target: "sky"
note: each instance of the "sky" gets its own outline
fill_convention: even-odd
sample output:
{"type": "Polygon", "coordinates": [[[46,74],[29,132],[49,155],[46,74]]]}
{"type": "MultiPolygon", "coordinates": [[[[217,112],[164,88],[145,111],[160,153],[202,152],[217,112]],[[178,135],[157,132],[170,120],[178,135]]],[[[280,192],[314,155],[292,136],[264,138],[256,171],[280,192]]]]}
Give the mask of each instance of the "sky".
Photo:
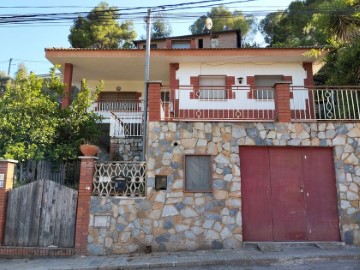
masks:
{"type": "MultiPolygon", "coordinates": [[[[51,65],[45,57],[44,48],[70,48],[68,40],[69,30],[73,23],[72,18],[62,21],[43,22],[44,21],[27,24],[22,24],[4,23],[4,17],[12,16],[25,15],[57,13],[66,13],[65,16],[72,12],[76,18],[76,13],[87,12],[99,4],[100,0],[64,0],[60,1],[56,0],[2,0],[0,3],[0,34],[1,38],[0,49],[0,71],[8,72],[10,58],[13,59],[10,66],[10,75],[13,76],[19,64],[25,64],[28,70],[38,74],[44,74],[48,73],[51,65]]],[[[292,0],[241,0],[237,1],[225,0],[215,0],[201,4],[198,3],[205,0],[123,0],[104,0],[111,6],[115,6],[119,8],[125,8],[146,7],[143,9],[138,8],[126,12],[135,13],[133,16],[138,39],[145,34],[144,16],[138,12],[146,12],[146,8],[185,3],[190,4],[185,6],[183,10],[167,11],[177,15],[177,19],[169,19],[173,36],[186,35],[190,34],[189,27],[197,18],[209,11],[211,7],[194,8],[197,6],[203,6],[211,4],[223,4],[231,10],[240,10],[247,14],[255,15],[259,22],[267,13],[285,9],[292,0]]],[[[259,33],[256,38],[256,42],[263,42],[259,33]]]]}

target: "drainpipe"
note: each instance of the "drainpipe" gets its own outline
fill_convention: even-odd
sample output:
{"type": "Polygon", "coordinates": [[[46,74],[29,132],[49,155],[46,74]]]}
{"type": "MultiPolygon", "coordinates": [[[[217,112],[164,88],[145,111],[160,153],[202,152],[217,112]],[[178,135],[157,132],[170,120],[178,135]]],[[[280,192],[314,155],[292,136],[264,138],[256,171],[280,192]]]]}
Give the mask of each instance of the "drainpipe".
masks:
{"type": "Polygon", "coordinates": [[[151,33],[151,9],[148,9],[148,14],[146,18],[147,30],[146,44],[145,65],[145,75],[144,96],[144,118],[143,122],[144,124],[143,133],[142,154],[142,161],[146,161],[146,156],[147,134],[147,121],[148,113],[147,115],[148,99],[148,89],[149,75],[150,55],[151,33]]]}

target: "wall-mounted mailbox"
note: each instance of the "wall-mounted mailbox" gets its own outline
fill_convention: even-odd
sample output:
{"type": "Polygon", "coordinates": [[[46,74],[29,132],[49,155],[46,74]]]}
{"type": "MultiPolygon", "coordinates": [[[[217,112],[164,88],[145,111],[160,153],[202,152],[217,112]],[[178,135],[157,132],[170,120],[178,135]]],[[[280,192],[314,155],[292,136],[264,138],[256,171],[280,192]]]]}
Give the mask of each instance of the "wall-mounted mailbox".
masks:
{"type": "Polygon", "coordinates": [[[125,178],[121,176],[117,176],[116,178],[115,176],[114,183],[114,188],[116,192],[123,191],[127,190],[126,189],[126,186],[127,182],[126,178],[125,178]]]}
{"type": "Polygon", "coordinates": [[[165,175],[156,175],[155,178],[155,190],[159,191],[160,190],[166,190],[167,188],[167,176],[165,175]]]}

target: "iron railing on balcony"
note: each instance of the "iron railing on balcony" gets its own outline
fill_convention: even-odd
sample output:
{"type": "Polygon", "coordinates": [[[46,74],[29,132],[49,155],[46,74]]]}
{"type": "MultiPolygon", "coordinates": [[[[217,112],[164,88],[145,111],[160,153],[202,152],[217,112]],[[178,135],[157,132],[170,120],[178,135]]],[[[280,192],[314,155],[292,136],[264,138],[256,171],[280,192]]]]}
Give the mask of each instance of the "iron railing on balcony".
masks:
{"type": "Polygon", "coordinates": [[[118,113],[110,112],[110,137],[122,138],[130,136],[135,137],[139,137],[143,135],[143,112],[122,112],[118,113]]]}
{"type": "Polygon", "coordinates": [[[256,120],[267,121],[274,121],[275,117],[274,88],[270,87],[262,87],[258,89],[247,87],[234,87],[230,88],[224,87],[207,87],[195,88],[191,86],[182,86],[172,91],[168,88],[162,88],[162,92],[167,94],[162,94],[161,107],[161,119],[165,120],[180,121],[212,121],[216,120],[223,121],[252,121],[256,120]]]}
{"type": "Polygon", "coordinates": [[[99,100],[93,103],[93,110],[96,112],[107,112],[111,111],[114,112],[119,112],[123,111],[128,112],[136,112],[143,111],[143,101],[135,100],[121,100],[117,101],[111,100],[99,100]]]}
{"type": "Polygon", "coordinates": [[[360,120],[360,87],[352,87],[314,86],[309,88],[299,87],[292,87],[291,91],[293,97],[291,100],[291,117],[293,121],[316,120],[332,121],[341,120],[360,120]]]}
{"type": "Polygon", "coordinates": [[[145,197],[145,192],[146,187],[145,180],[145,176],[146,162],[126,162],[122,161],[120,162],[95,163],[95,171],[93,179],[93,187],[92,196],[110,196],[133,197],[145,197]]]}

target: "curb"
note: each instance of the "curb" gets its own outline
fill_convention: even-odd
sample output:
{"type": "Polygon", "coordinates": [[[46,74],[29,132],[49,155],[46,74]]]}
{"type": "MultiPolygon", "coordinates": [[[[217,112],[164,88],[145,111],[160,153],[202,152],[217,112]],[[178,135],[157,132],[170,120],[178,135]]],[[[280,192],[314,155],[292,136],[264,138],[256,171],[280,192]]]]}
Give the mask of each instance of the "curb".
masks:
{"type": "Polygon", "coordinates": [[[342,255],[320,255],[312,257],[306,256],[303,257],[299,256],[294,257],[290,256],[285,257],[283,256],[272,258],[247,258],[235,259],[231,258],[200,260],[202,259],[194,260],[187,260],[181,261],[172,261],[170,260],[166,262],[163,261],[159,262],[138,262],[133,263],[126,261],[129,259],[126,259],[122,262],[119,261],[119,265],[115,265],[111,266],[107,265],[102,266],[100,265],[88,267],[64,268],[63,270],[77,269],[82,270],[126,270],[143,269],[166,268],[180,268],[217,265],[230,266],[264,266],[284,264],[300,264],[322,262],[354,260],[360,260],[360,254],[352,254],[346,255],[340,254],[342,255]]]}

